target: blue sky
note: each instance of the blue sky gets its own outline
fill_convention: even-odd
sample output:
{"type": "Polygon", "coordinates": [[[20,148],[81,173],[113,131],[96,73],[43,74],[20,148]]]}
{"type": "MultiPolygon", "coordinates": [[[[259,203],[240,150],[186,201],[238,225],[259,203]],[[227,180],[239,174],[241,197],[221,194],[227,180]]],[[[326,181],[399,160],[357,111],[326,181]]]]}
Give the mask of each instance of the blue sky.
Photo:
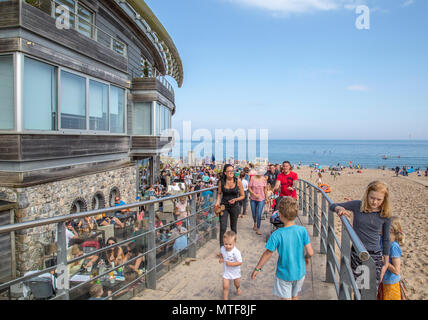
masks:
{"type": "Polygon", "coordinates": [[[181,131],[182,121],[192,120],[192,129],[269,129],[269,139],[409,139],[428,139],[427,113],[428,109],[428,1],[422,0],[204,0],[145,0],[173,38],[182,59],[184,68],[184,80],[182,88],[177,88],[175,80],[169,79],[175,87],[177,111],[173,118],[173,127],[181,131]],[[355,5],[366,4],[370,10],[370,30],[358,30],[355,23],[359,15],[355,11],[355,5]]]}

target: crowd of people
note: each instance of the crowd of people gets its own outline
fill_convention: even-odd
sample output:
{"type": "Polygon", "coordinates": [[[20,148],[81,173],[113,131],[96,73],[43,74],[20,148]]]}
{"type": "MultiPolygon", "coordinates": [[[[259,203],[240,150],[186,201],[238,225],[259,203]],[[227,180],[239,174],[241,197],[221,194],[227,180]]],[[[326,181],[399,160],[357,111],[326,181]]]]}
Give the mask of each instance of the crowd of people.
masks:
{"type": "MultiPolygon", "coordinates": [[[[284,225],[271,234],[265,247],[266,251],[262,255],[252,274],[252,280],[256,279],[257,275],[276,250],[279,255],[272,293],[284,300],[296,300],[304,282],[307,266],[313,253],[309,236],[305,228],[295,224],[294,220],[298,213],[297,195],[296,191],[298,176],[294,171],[290,162],[284,161],[280,173],[275,164],[266,167],[254,167],[244,168],[241,173],[231,165],[225,165],[218,186],[218,195],[215,207],[224,209],[220,218],[220,243],[219,262],[224,264],[223,283],[223,298],[228,299],[230,283],[232,279],[238,296],[242,293],[241,286],[241,265],[245,259],[236,246],[238,236],[237,223],[239,215],[245,214],[243,204],[246,200],[246,191],[244,187],[248,185],[248,191],[250,195],[250,203],[256,235],[260,235],[261,216],[263,211],[272,212],[272,197],[277,206],[280,220],[284,225]],[[230,222],[230,231],[226,230],[228,218],[230,222]],[[268,202],[267,211],[265,206],[268,202]]],[[[378,292],[378,299],[387,300],[400,300],[405,298],[405,290],[400,276],[401,246],[405,241],[400,219],[391,213],[389,188],[383,181],[374,181],[368,185],[362,200],[350,201],[331,205],[330,209],[340,215],[353,216],[353,228],[376,264],[376,277],[378,292]]],[[[356,282],[362,275],[362,263],[353,246],[350,257],[351,266],[356,282]]],[[[322,178],[320,169],[318,178],[322,178]]]]}
{"type": "MultiPolygon", "coordinates": [[[[252,274],[251,280],[255,280],[259,272],[276,250],[279,255],[273,289],[273,293],[283,299],[297,299],[305,278],[306,267],[313,253],[309,236],[305,228],[294,223],[298,211],[297,192],[298,175],[289,161],[284,161],[281,165],[256,166],[250,163],[244,168],[227,163],[221,168],[214,166],[183,168],[164,168],[158,180],[159,184],[145,187],[143,199],[161,198],[169,195],[195,191],[218,186],[214,207],[219,219],[219,262],[224,264],[223,283],[223,297],[228,300],[230,281],[234,283],[238,296],[242,293],[240,267],[245,259],[237,248],[239,218],[245,217],[251,210],[254,235],[261,236],[260,228],[263,220],[276,211],[283,225],[270,235],[262,255],[252,274]]],[[[377,283],[382,300],[401,299],[403,290],[400,274],[401,249],[404,239],[401,223],[398,217],[392,217],[389,198],[390,198],[388,186],[379,180],[368,185],[363,199],[334,204],[329,208],[339,215],[353,216],[353,228],[375,262],[377,283]]],[[[164,249],[170,247],[176,254],[187,247],[187,232],[189,225],[187,219],[190,215],[191,194],[178,198],[174,203],[173,217],[176,223],[164,228],[165,223],[157,214],[155,219],[156,243],[165,243],[164,249]]],[[[132,278],[141,273],[145,265],[144,257],[135,260],[146,248],[142,242],[134,241],[125,246],[120,246],[107,250],[104,254],[91,256],[79,264],[71,265],[71,269],[90,268],[97,263],[104,265],[118,265],[134,259],[126,268],[126,274],[132,278]]],[[[76,257],[87,252],[88,247],[100,248],[103,244],[97,244],[94,236],[82,240],[80,234],[93,231],[97,225],[111,224],[120,225],[119,217],[85,218],[79,221],[67,223],[67,240],[73,247],[72,256],[76,257]]],[[[361,278],[361,261],[353,247],[350,258],[355,279],[361,278]]],[[[208,209],[211,203],[207,201],[214,194],[210,191],[206,191],[196,196],[197,207],[208,209]]],[[[134,235],[144,229],[144,219],[135,219],[134,235]]],[[[322,169],[314,166],[318,179],[318,183],[322,183],[322,169]]],[[[110,246],[118,242],[115,238],[109,238],[105,245],[110,246]]],[[[336,169],[329,168],[331,172],[339,172],[344,169],[340,167],[336,169]]],[[[120,199],[116,199],[117,205],[123,205],[120,199]]],[[[102,291],[93,289],[94,295],[102,291]]],[[[203,219],[198,219],[198,224],[203,223],[203,219]]],[[[162,212],[162,206],[158,209],[162,212]]]]}

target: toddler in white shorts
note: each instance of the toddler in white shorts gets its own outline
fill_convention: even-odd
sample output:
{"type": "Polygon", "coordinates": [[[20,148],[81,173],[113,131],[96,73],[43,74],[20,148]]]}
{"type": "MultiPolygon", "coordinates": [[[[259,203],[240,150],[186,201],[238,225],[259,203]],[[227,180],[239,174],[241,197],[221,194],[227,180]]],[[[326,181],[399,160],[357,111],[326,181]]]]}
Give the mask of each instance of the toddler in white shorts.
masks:
{"type": "Polygon", "coordinates": [[[235,232],[231,231],[227,231],[224,235],[223,240],[224,245],[220,249],[221,256],[219,262],[224,264],[223,281],[223,296],[224,300],[228,300],[230,281],[233,280],[236,290],[238,297],[241,293],[240,284],[241,273],[242,257],[240,251],[235,247],[236,241],[236,236],[235,232]]]}

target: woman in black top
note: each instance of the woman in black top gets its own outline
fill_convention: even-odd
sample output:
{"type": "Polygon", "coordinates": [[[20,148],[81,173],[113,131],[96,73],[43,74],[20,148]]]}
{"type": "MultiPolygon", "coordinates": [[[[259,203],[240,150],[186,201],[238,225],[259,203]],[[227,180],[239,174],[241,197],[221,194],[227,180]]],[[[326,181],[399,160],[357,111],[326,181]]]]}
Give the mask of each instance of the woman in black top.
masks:
{"type": "Polygon", "coordinates": [[[218,190],[217,201],[214,207],[219,207],[220,205],[224,205],[225,209],[223,213],[220,217],[220,247],[223,246],[223,236],[226,231],[227,227],[227,220],[230,215],[230,224],[231,230],[237,233],[237,222],[240,211],[240,201],[244,199],[245,196],[242,184],[242,182],[234,176],[234,169],[232,165],[226,164],[223,169],[223,175],[218,184],[218,190]]]}

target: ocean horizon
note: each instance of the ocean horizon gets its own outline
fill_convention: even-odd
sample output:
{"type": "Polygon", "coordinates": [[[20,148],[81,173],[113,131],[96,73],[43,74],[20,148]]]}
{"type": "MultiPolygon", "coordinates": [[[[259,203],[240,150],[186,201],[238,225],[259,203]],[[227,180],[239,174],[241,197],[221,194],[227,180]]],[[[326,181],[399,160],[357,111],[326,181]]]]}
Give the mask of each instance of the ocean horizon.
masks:
{"type": "Polygon", "coordinates": [[[378,168],[383,167],[392,168],[398,165],[424,169],[428,167],[428,140],[374,140],[308,139],[268,139],[267,144],[267,157],[260,154],[260,140],[255,141],[255,152],[248,152],[248,141],[234,139],[233,147],[224,140],[223,144],[223,152],[216,150],[216,141],[176,141],[172,157],[186,159],[189,149],[183,151],[183,147],[191,142],[191,150],[200,152],[193,156],[197,159],[211,158],[213,153],[217,160],[230,159],[252,161],[256,158],[266,158],[272,163],[281,163],[286,160],[294,164],[309,165],[313,163],[317,163],[323,166],[334,166],[338,164],[348,167],[350,160],[353,164],[368,168],[378,168]],[[206,151],[201,147],[204,143],[206,147],[206,151]]]}

